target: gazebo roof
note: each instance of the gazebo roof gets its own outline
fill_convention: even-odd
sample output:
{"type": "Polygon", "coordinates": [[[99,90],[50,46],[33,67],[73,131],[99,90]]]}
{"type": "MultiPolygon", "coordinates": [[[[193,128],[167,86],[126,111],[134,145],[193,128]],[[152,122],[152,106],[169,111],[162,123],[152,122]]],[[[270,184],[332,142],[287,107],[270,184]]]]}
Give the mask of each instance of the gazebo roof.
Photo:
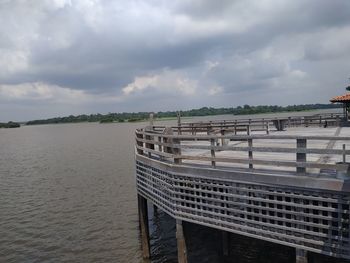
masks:
{"type": "Polygon", "coordinates": [[[329,101],[333,103],[339,102],[342,103],[350,102],[350,93],[349,93],[339,96],[334,97],[329,101]]]}

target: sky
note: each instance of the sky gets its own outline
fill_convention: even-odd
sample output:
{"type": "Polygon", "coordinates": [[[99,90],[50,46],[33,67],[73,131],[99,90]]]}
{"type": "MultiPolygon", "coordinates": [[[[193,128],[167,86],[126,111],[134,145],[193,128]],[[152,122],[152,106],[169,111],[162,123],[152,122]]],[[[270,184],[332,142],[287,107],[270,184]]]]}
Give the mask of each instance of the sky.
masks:
{"type": "Polygon", "coordinates": [[[241,105],[283,105],[313,103],[328,103],[331,97],[345,93],[345,87],[349,85],[350,69],[350,0],[342,0],[144,0],[114,1],[110,0],[0,0],[0,121],[23,121],[43,118],[81,114],[120,112],[181,110],[203,107],[235,107],[241,105]]]}

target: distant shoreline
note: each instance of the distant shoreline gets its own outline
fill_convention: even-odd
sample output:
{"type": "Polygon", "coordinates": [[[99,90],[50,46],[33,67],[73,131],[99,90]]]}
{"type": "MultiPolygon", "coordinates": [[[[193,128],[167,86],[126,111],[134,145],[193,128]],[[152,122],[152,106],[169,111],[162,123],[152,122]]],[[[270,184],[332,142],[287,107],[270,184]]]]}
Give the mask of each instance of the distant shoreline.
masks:
{"type": "Polygon", "coordinates": [[[10,121],[11,122],[5,123],[0,123],[0,128],[19,128],[21,125],[19,123],[10,121]]]}
{"type": "MultiPolygon", "coordinates": [[[[182,118],[186,118],[220,115],[231,115],[238,116],[243,115],[276,113],[293,112],[305,112],[315,110],[340,108],[340,105],[334,104],[307,104],[305,105],[275,106],[248,106],[250,105],[239,106],[235,108],[212,108],[204,107],[199,109],[195,109],[183,111],[179,111],[182,118]]],[[[29,125],[52,124],[70,123],[100,122],[104,124],[111,123],[122,123],[126,122],[130,123],[137,122],[142,122],[148,120],[149,116],[152,112],[146,112],[128,113],[122,112],[124,113],[94,114],[86,115],[86,114],[75,116],[71,115],[66,117],[60,117],[29,121],[24,124],[29,125]]],[[[177,111],[169,111],[165,112],[154,112],[155,120],[175,120],[177,115],[177,111]]]]}

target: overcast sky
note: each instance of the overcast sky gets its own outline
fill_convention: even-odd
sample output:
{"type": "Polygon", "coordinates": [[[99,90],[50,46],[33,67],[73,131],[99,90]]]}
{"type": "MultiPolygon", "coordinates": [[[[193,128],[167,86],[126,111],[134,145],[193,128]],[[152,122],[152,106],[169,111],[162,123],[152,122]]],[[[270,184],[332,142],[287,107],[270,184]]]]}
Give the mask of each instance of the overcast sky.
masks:
{"type": "Polygon", "coordinates": [[[205,106],[228,107],[241,105],[327,103],[332,96],[345,93],[345,87],[349,84],[350,70],[350,0],[185,0],[181,1],[135,0],[122,1],[100,0],[0,0],[0,121],[23,120],[61,116],[72,114],[190,109],[205,106]]]}

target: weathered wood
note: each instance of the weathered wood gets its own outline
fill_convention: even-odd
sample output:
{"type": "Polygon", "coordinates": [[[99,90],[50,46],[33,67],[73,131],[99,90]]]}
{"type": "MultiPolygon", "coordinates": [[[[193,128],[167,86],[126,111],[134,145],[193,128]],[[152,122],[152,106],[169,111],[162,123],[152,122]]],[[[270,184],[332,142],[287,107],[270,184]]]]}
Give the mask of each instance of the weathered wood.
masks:
{"type": "Polygon", "coordinates": [[[154,114],[152,113],[150,113],[149,118],[149,124],[152,128],[154,125],[154,114]]]}
{"type": "MultiPolygon", "coordinates": [[[[154,136],[151,136],[150,133],[146,134],[148,135],[145,135],[145,140],[146,140],[150,143],[145,143],[145,148],[153,150],[155,149],[154,140],[154,136]]],[[[149,126],[144,129],[148,132],[151,132],[153,131],[153,126],[149,126]]],[[[152,114],[149,115],[152,115],[152,117],[149,118],[152,120],[153,123],[153,116],[152,114]]],[[[149,157],[151,157],[151,153],[149,152],[148,151],[149,157]]]]}
{"type": "MultiPolygon", "coordinates": [[[[350,151],[334,142],[339,141],[350,142],[350,137],[328,136],[303,136],[254,134],[246,135],[234,135],[235,131],[241,134],[261,130],[267,133],[269,120],[265,119],[260,122],[248,119],[244,122],[215,122],[189,124],[173,127],[168,127],[166,133],[164,127],[153,126],[152,130],[137,130],[136,135],[136,179],[138,193],[150,200],[153,204],[181,222],[182,220],[252,237],[294,247],[300,251],[295,254],[297,262],[308,262],[306,251],[320,253],[331,256],[350,259],[349,236],[350,187],[346,177],[348,166],[346,156],[350,151]],[[334,149],[323,149],[330,141],[338,148],[334,149]],[[324,163],[320,162],[320,155],[324,157],[324,163]],[[229,144],[223,144],[225,139],[229,144]],[[195,129],[198,133],[192,134],[195,129]]],[[[319,126],[324,120],[336,122],[334,118],[318,115],[314,117],[287,119],[289,128],[293,125],[319,126]]],[[[178,238],[179,262],[187,262],[186,244],[182,224],[178,227],[177,236],[182,232],[183,238],[178,238]]],[[[224,233],[222,243],[223,255],[228,253],[224,233]]],[[[330,133],[323,129],[322,133],[330,133]]]]}
{"type": "Polygon", "coordinates": [[[177,112],[177,122],[178,130],[178,134],[182,134],[181,120],[181,116],[180,112],[177,112]]]}
{"type": "Polygon", "coordinates": [[[144,197],[138,194],[138,207],[140,224],[141,234],[142,254],[143,258],[147,259],[151,257],[150,252],[149,233],[148,216],[147,201],[144,197]]]}
{"type": "MultiPolygon", "coordinates": [[[[211,151],[211,157],[215,159],[215,150],[212,148],[211,151]]],[[[212,167],[216,168],[214,167],[216,167],[216,163],[215,160],[212,160],[211,163],[212,167]]],[[[213,146],[211,147],[215,146],[215,139],[211,139],[211,146],[213,146]]]]}
{"type": "Polygon", "coordinates": [[[222,231],[222,251],[224,256],[229,256],[229,237],[230,237],[228,232],[224,231],[222,231]]]}
{"type": "Polygon", "coordinates": [[[143,142],[138,140],[144,139],[143,138],[143,134],[139,133],[136,132],[136,136],[137,140],[136,144],[138,148],[137,151],[137,153],[143,155],[143,149],[142,151],[143,146],[143,142]]]}
{"type": "Polygon", "coordinates": [[[178,259],[178,263],[187,263],[187,249],[185,235],[182,221],[180,220],[176,220],[176,235],[177,241],[178,259]]]}
{"type": "MultiPolygon", "coordinates": [[[[247,151],[264,152],[287,153],[304,153],[323,154],[348,155],[350,154],[350,150],[339,149],[307,148],[296,148],[274,147],[242,147],[225,145],[221,146],[215,145],[214,146],[210,145],[197,145],[185,144],[187,145],[174,144],[162,143],[161,140],[155,141],[135,138],[137,142],[150,143],[162,146],[185,149],[197,149],[210,150],[214,149],[216,151],[247,151]]],[[[244,141],[246,140],[241,140],[244,141]]]]}
{"type": "Polygon", "coordinates": [[[166,152],[160,152],[156,150],[154,150],[147,148],[136,146],[136,149],[139,151],[147,151],[148,153],[152,153],[159,156],[170,158],[174,158],[174,155],[172,154],[170,154],[166,152]]]}
{"type": "Polygon", "coordinates": [[[278,182],[278,186],[266,182],[262,184],[255,180],[249,179],[245,182],[228,174],[228,179],[224,181],[214,174],[208,174],[205,179],[201,176],[195,176],[195,172],[202,175],[204,170],[198,171],[194,167],[193,171],[179,170],[174,166],[162,163],[167,168],[161,169],[161,166],[156,166],[156,169],[144,167],[137,176],[138,189],[170,214],[179,220],[183,220],[253,237],[318,253],[326,254],[332,251],[332,256],[347,258],[349,237],[332,234],[332,230],[339,232],[346,222],[344,215],[348,217],[350,201],[330,193],[328,188],[324,191],[305,188],[294,188],[288,184],[283,183],[283,175],[278,182]],[[339,206],[337,202],[345,202],[339,206]],[[333,213],[339,215],[334,218],[333,213]]]}
{"type": "MultiPolygon", "coordinates": [[[[211,138],[222,139],[220,138],[229,139],[246,140],[251,138],[252,139],[260,139],[264,140],[275,139],[290,140],[295,139],[293,140],[299,139],[316,140],[320,140],[320,141],[324,140],[328,141],[329,140],[339,140],[350,141],[350,137],[342,136],[310,136],[288,135],[260,135],[262,134],[248,135],[207,135],[201,134],[193,136],[191,135],[182,135],[164,134],[163,137],[168,138],[177,138],[183,140],[187,139],[194,140],[192,139],[203,140],[210,140],[211,138]]],[[[152,133],[146,132],[142,130],[138,130],[136,134],[149,135],[154,135],[157,133],[152,133]]]]}
{"type": "MultiPolygon", "coordinates": [[[[299,150],[296,155],[296,159],[297,163],[306,163],[306,153],[302,153],[301,150],[306,148],[307,144],[307,140],[305,139],[297,139],[297,149],[299,150]]],[[[297,174],[302,175],[304,175],[306,172],[306,168],[305,166],[297,165],[297,174]]]]}
{"type": "Polygon", "coordinates": [[[343,143],[342,148],[343,154],[342,152],[343,161],[344,165],[346,162],[346,154],[347,156],[346,145],[344,144],[343,143]]]}
{"type": "Polygon", "coordinates": [[[308,263],[307,252],[308,251],[304,251],[306,250],[296,248],[296,263],[308,263]]]}
{"type": "Polygon", "coordinates": [[[180,147],[179,148],[175,148],[172,146],[173,151],[174,155],[174,163],[177,164],[181,164],[182,160],[181,159],[181,141],[178,139],[173,139],[172,143],[175,144],[180,145],[180,147]]]}
{"type": "MultiPolygon", "coordinates": [[[[248,152],[248,155],[249,161],[254,161],[253,160],[253,153],[252,149],[253,145],[253,141],[252,139],[248,139],[248,147],[250,148],[248,152]]],[[[249,169],[253,169],[253,164],[250,162],[249,165],[249,169]]]]}
{"type": "Polygon", "coordinates": [[[173,143],[173,138],[167,136],[171,136],[173,133],[172,129],[169,127],[165,127],[163,133],[163,135],[162,135],[164,143],[168,144],[170,146],[168,146],[164,148],[164,152],[172,154],[173,152],[173,148],[171,146],[173,143]]]}
{"type": "Polygon", "coordinates": [[[198,156],[182,155],[178,158],[189,160],[206,161],[211,162],[211,161],[228,163],[247,164],[265,165],[270,166],[281,166],[290,167],[307,168],[330,169],[341,169],[343,170],[347,168],[347,165],[333,164],[328,164],[311,162],[307,162],[281,161],[265,160],[261,160],[253,159],[253,160],[238,158],[224,157],[220,157],[202,156],[198,156]]]}

